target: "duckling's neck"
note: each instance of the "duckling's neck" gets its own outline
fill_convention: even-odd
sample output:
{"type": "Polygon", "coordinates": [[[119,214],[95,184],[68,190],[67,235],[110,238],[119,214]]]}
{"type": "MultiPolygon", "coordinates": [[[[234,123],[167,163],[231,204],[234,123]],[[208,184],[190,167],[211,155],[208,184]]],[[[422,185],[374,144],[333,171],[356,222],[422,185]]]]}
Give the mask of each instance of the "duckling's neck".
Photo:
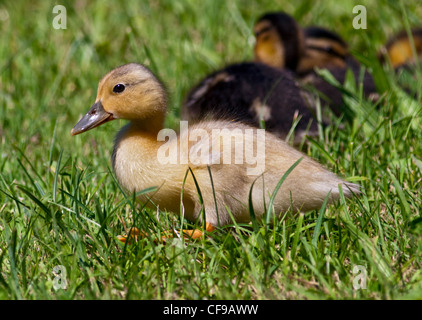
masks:
{"type": "Polygon", "coordinates": [[[156,137],[159,131],[163,128],[164,120],[164,115],[160,116],[159,116],[152,118],[131,120],[127,127],[129,127],[131,131],[133,131],[149,136],[151,135],[156,137]]]}
{"type": "Polygon", "coordinates": [[[126,189],[131,192],[139,190],[138,186],[157,186],[153,183],[157,171],[163,170],[159,166],[157,159],[157,149],[164,143],[157,140],[157,135],[163,126],[163,120],[159,119],[150,119],[147,121],[132,121],[120,130],[116,137],[112,158],[112,165],[119,183],[126,189]]]}

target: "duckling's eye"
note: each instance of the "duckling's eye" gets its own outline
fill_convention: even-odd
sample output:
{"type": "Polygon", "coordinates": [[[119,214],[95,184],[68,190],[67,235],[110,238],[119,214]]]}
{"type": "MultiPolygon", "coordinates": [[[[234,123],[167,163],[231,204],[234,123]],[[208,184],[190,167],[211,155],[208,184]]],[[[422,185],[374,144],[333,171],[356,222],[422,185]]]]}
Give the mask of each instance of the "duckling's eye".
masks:
{"type": "Polygon", "coordinates": [[[124,91],[125,90],[125,86],[122,84],[118,84],[114,86],[113,91],[115,93],[120,93],[124,91]]]}
{"type": "Polygon", "coordinates": [[[256,32],[255,33],[255,37],[257,38],[261,35],[271,30],[271,26],[267,26],[269,27],[266,27],[256,32]]]}

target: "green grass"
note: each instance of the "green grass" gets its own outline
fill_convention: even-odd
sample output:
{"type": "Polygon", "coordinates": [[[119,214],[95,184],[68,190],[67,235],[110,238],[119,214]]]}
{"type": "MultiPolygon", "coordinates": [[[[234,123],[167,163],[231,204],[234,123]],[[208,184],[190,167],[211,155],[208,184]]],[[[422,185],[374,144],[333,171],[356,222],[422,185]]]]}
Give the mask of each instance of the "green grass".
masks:
{"type": "MultiPolygon", "coordinates": [[[[14,1],[0,4],[0,171],[0,299],[372,299],[422,299],[422,218],[421,213],[422,163],[421,98],[410,99],[398,88],[396,75],[376,64],[375,54],[388,36],[408,25],[415,26],[422,20],[422,9],[417,1],[380,1],[367,3],[368,30],[352,29],[352,1],[303,1],[298,5],[283,1],[170,1],[126,1],[116,4],[110,1],[64,1],[67,11],[67,30],[55,30],[52,26],[54,1],[14,1]],[[332,170],[361,184],[363,193],[359,198],[341,201],[322,210],[296,215],[289,213],[270,228],[259,222],[254,229],[242,224],[220,229],[211,237],[190,243],[175,238],[164,245],[154,241],[165,229],[187,227],[177,214],[146,210],[118,186],[109,166],[114,134],[124,122],[115,121],[81,136],[71,137],[69,131],[94,102],[98,80],[112,68],[132,61],[147,64],[166,83],[171,100],[166,126],[177,129],[181,102],[188,89],[208,73],[228,63],[252,59],[252,25],[262,12],[282,9],[294,15],[302,25],[317,24],[333,28],[349,41],[355,55],[373,71],[379,87],[386,91],[378,105],[360,99],[359,88],[346,88],[353,94],[348,104],[357,116],[341,130],[335,125],[322,130],[320,136],[301,149],[332,170]],[[125,246],[116,240],[116,235],[127,233],[134,225],[149,235],[135,244],[125,246]],[[353,288],[355,266],[364,266],[367,271],[367,288],[358,290],[353,288]],[[66,268],[67,288],[55,290],[53,268],[60,265],[66,268]]],[[[335,124],[343,121],[332,116],[335,124]]]]}

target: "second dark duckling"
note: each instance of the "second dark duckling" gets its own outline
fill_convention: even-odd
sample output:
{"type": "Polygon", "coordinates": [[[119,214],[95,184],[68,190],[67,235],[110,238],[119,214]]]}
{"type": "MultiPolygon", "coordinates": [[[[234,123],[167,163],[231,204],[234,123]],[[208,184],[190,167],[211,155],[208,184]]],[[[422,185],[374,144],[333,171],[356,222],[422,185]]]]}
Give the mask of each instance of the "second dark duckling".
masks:
{"type": "MultiPolygon", "coordinates": [[[[352,72],[354,77],[356,86],[359,86],[360,75],[362,67],[360,63],[350,54],[348,44],[336,33],[321,27],[312,27],[304,28],[305,40],[305,50],[296,71],[300,79],[302,84],[309,84],[316,89],[322,101],[330,106],[333,112],[338,116],[344,112],[343,94],[339,89],[327,82],[315,72],[316,68],[324,69],[328,70],[339,83],[342,86],[345,82],[348,69],[352,72]]],[[[365,70],[362,80],[363,90],[364,96],[371,99],[375,96],[377,91],[374,80],[371,74],[365,70]]]]}
{"type": "Polygon", "coordinates": [[[345,68],[351,64],[357,63],[351,55],[350,56],[348,45],[338,34],[321,27],[311,26],[303,29],[304,37],[304,49],[301,56],[300,61],[295,71],[297,74],[305,74],[313,71],[315,67],[322,68],[345,68]]]}
{"type": "MultiPolygon", "coordinates": [[[[344,84],[347,70],[351,69],[358,84],[361,65],[350,53],[347,43],[338,34],[325,28],[313,26],[301,29],[292,17],[283,12],[271,12],[263,15],[255,24],[256,43],[254,51],[256,61],[260,61],[276,68],[289,68],[295,72],[302,84],[314,86],[324,103],[329,105],[336,115],[342,114],[343,99],[341,91],[324,80],[315,72],[315,68],[327,69],[340,84],[344,84]],[[295,63],[287,62],[285,52],[296,56],[295,63]],[[280,48],[274,51],[269,48],[280,48]]],[[[367,97],[377,91],[371,75],[366,71],[363,78],[363,91],[367,97]]]]}

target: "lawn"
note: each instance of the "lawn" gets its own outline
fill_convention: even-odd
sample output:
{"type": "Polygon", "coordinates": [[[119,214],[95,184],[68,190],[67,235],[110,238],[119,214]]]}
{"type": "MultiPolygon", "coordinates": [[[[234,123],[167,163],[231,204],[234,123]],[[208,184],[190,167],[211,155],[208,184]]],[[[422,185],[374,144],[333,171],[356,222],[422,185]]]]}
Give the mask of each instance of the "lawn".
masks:
{"type": "Polygon", "coordinates": [[[419,93],[414,98],[404,94],[392,69],[379,64],[375,55],[390,35],[402,29],[418,25],[422,18],[422,8],[417,1],[360,1],[367,7],[367,30],[352,28],[354,1],[217,1],[213,0],[79,1],[18,1],[0,2],[0,207],[0,299],[422,299],[422,156],[421,81],[413,83],[419,93]],[[362,195],[316,211],[299,214],[286,213],[286,218],[269,226],[262,223],[255,230],[246,225],[236,224],[218,230],[212,237],[191,241],[176,238],[164,243],[155,241],[165,229],[192,226],[177,214],[148,210],[120,188],[112,172],[110,160],[114,136],[125,121],[115,121],[83,135],[72,137],[69,131],[94,102],[99,79],[112,68],[130,62],[144,63],[164,82],[169,92],[170,104],[165,126],[178,129],[181,103],[189,89],[207,74],[228,64],[252,59],[254,39],[252,29],[255,20],[264,12],[283,10],[294,16],[302,26],[319,25],[335,30],[349,42],[352,52],[374,75],[382,97],[376,104],[361,97],[360,88],[346,83],[349,106],[356,116],[348,122],[331,114],[333,125],[321,130],[319,137],[302,146],[302,151],[340,175],[362,185],[362,195]],[[131,227],[137,227],[150,235],[135,243],[124,245],[117,240],[117,236],[128,232],[131,227]],[[66,8],[66,29],[55,29],[53,7],[59,3],[66,8]]]}

